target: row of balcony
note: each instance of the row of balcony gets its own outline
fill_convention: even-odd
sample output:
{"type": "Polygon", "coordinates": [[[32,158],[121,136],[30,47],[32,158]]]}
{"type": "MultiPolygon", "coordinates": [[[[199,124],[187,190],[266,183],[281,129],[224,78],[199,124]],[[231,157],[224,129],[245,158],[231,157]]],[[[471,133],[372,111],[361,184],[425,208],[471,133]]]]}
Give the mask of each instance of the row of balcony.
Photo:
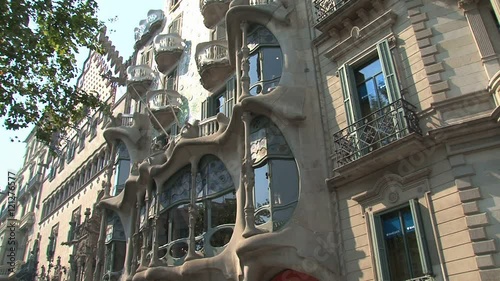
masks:
{"type": "MultiPolygon", "coordinates": [[[[211,89],[230,75],[234,71],[229,61],[227,42],[226,40],[216,40],[199,44],[196,49],[195,57],[199,73],[200,73],[202,83],[206,89],[211,89]]],[[[181,56],[183,47],[181,37],[177,34],[167,34],[165,35],[158,35],[155,39],[155,58],[159,71],[163,72],[170,68],[181,56]]],[[[144,95],[158,78],[157,74],[147,65],[130,66],[127,70],[128,80],[127,86],[130,93],[135,97],[144,95]]]]}

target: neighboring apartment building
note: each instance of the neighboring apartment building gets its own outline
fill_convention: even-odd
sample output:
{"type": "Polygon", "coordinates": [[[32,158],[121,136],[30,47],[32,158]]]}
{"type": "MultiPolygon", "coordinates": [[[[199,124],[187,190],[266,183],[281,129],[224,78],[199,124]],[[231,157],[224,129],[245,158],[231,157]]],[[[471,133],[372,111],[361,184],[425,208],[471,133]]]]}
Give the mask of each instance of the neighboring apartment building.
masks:
{"type": "MultiPolygon", "coordinates": [[[[43,280],[305,280],[497,280],[500,266],[499,252],[500,120],[500,5],[499,1],[355,0],[168,0],[164,9],[151,10],[135,30],[135,52],[127,69],[126,96],[115,104],[114,115],[107,123],[91,116],[87,122],[96,129],[93,139],[76,140],[85,133],[71,134],[59,158],[48,162],[46,177],[38,196],[40,209],[23,254],[39,244],[37,277],[43,280]]],[[[99,84],[97,92],[107,94],[120,71],[112,73],[99,69],[99,57],[92,54],[81,87],[99,84]]]]}
{"type": "MultiPolygon", "coordinates": [[[[112,120],[101,112],[90,109],[84,119],[75,127],[53,137],[52,152],[47,147],[36,141],[34,128],[26,140],[26,152],[23,166],[17,174],[15,183],[16,191],[14,217],[7,217],[7,222],[2,218],[1,231],[1,266],[0,278],[12,280],[91,280],[95,261],[95,248],[99,231],[100,211],[94,206],[103,193],[103,187],[114,178],[110,159],[114,159],[102,135],[103,128],[112,120]],[[12,259],[8,256],[10,250],[5,235],[9,235],[9,227],[14,224],[15,248],[15,266],[6,263],[12,259]],[[13,274],[8,269],[13,269],[13,274]]],[[[128,98],[124,95],[116,101],[117,92],[124,90],[125,74],[125,67],[122,59],[103,31],[100,35],[100,40],[104,47],[106,53],[91,52],[85,63],[81,74],[77,81],[77,87],[81,90],[95,94],[111,106],[113,112],[123,112],[128,98]]],[[[3,204],[7,199],[7,195],[1,195],[3,204]]]]}

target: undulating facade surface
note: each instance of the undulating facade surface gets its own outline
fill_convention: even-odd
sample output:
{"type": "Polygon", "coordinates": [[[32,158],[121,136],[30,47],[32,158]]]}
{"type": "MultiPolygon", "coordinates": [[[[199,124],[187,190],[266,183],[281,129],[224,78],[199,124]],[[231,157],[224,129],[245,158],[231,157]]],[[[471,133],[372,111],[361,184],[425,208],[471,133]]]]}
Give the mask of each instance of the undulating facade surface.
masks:
{"type": "Polygon", "coordinates": [[[498,280],[500,261],[499,247],[500,231],[500,59],[499,1],[353,0],[167,0],[164,7],[152,7],[134,31],[135,41],[133,57],[124,62],[103,32],[100,38],[107,50],[106,55],[90,54],[78,86],[101,95],[114,108],[111,118],[91,110],[81,126],[57,137],[56,157],[29,136],[25,162],[17,177],[17,207],[14,218],[1,211],[2,275],[7,280],[239,280],[250,281],[273,280],[498,280]],[[15,224],[21,246],[16,251],[16,269],[10,276],[6,246],[9,222],[15,224]]]}

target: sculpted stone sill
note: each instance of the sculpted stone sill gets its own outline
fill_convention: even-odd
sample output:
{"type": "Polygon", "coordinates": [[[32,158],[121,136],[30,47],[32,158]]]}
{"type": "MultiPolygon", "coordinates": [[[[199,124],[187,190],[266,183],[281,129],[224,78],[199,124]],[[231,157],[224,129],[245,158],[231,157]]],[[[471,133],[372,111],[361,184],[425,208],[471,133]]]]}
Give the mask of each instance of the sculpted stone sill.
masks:
{"type": "MultiPolygon", "coordinates": [[[[380,31],[388,27],[393,25],[396,20],[397,16],[391,9],[378,17],[364,26],[360,28],[359,27],[350,25],[345,27],[347,29],[348,35],[346,38],[338,43],[325,54],[326,57],[332,60],[335,60],[348,52],[353,49],[353,45],[354,46],[361,43],[366,40],[370,38],[371,35],[376,34],[380,31]]],[[[335,36],[339,38],[339,33],[337,32],[335,36]]],[[[391,42],[395,43],[394,39],[391,42]]]]}

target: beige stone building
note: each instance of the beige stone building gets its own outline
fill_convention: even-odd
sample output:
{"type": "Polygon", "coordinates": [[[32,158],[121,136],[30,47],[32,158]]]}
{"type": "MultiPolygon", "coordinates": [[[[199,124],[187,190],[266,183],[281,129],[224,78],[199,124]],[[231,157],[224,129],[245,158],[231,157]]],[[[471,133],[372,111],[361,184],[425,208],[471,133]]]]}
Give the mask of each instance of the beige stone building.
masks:
{"type": "Polygon", "coordinates": [[[103,122],[96,111],[75,132],[68,134],[67,147],[62,149],[58,160],[41,162],[47,178],[26,197],[25,202],[41,199],[21,257],[25,259],[40,232],[37,277],[42,280],[232,280],[498,280],[500,257],[497,249],[500,236],[500,167],[500,66],[500,3],[496,1],[364,0],[168,0],[165,7],[150,10],[135,30],[135,51],[123,77],[120,70],[106,71],[122,63],[108,41],[109,57],[90,56],[80,87],[90,87],[99,93],[108,93],[114,116],[103,122]],[[124,80],[124,97],[114,102],[113,83],[124,80]],[[86,136],[79,154],[71,144],[95,127],[94,138],[86,136]],[[73,154],[72,163],[61,159],[73,154]]]}

